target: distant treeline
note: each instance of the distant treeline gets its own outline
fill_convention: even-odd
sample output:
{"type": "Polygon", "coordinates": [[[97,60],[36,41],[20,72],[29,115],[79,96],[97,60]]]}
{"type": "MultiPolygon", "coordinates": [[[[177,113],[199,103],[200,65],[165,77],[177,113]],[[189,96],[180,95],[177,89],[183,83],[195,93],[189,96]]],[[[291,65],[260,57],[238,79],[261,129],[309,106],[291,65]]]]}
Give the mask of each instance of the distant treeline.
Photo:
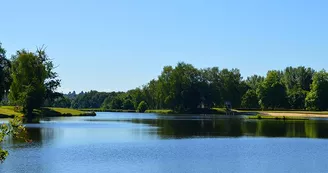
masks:
{"type": "Polygon", "coordinates": [[[168,66],[164,67],[162,72],[157,79],[152,80],[147,84],[141,87],[124,92],[101,92],[93,91],[77,94],[75,92],[67,94],[62,98],[56,100],[54,106],[60,107],[89,108],[119,109],[132,110],[137,109],[141,106],[145,109],[170,109],[179,112],[187,112],[202,108],[223,107],[226,102],[230,102],[233,108],[262,109],[285,109],[318,110],[328,110],[328,73],[324,70],[316,71],[311,68],[301,67],[288,67],[282,71],[278,70],[269,70],[266,76],[254,75],[243,79],[238,69],[220,69],[217,67],[198,69],[189,64],[183,63],[177,63],[176,67],[168,66]]]}

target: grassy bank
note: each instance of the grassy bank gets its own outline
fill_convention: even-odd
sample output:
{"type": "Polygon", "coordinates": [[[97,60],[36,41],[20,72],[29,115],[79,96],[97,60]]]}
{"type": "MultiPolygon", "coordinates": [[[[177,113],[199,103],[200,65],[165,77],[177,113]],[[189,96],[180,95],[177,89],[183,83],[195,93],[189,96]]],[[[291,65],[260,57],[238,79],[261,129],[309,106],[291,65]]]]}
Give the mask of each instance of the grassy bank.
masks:
{"type": "Polygon", "coordinates": [[[111,109],[95,108],[90,108],[85,109],[77,109],[80,111],[86,112],[84,111],[93,112],[127,112],[134,113],[137,111],[135,110],[131,110],[115,109],[111,109]]]}
{"type": "MultiPolygon", "coordinates": [[[[64,108],[57,108],[49,107],[45,107],[43,108],[37,109],[32,112],[37,116],[46,117],[65,116],[93,116],[97,115],[93,112],[91,111],[82,111],[74,109],[64,108]]],[[[15,111],[15,107],[13,106],[1,106],[0,109],[0,118],[12,118],[15,116],[24,116],[22,112],[18,111],[15,111]]]]}
{"type": "Polygon", "coordinates": [[[279,116],[263,115],[256,115],[254,116],[247,116],[248,119],[257,119],[262,120],[260,119],[269,120],[267,119],[276,120],[309,120],[309,118],[304,117],[288,116],[279,116]]]}
{"type": "Polygon", "coordinates": [[[14,109],[14,106],[1,106],[0,109],[0,118],[13,118],[14,116],[18,116],[22,117],[23,115],[24,114],[20,112],[16,112],[14,109]]]}
{"type": "Polygon", "coordinates": [[[145,113],[150,113],[165,114],[174,114],[174,111],[170,110],[146,110],[145,113]]]}
{"type": "Polygon", "coordinates": [[[61,108],[48,107],[44,108],[39,109],[41,110],[37,110],[40,114],[38,115],[45,116],[96,116],[95,112],[91,111],[82,111],[74,109],[66,108],[61,108]]]}
{"type": "MultiPolygon", "coordinates": [[[[226,114],[226,112],[224,108],[214,108],[210,109],[196,109],[184,112],[176,112],[172,110],[168,109],[163,109],[157,110],[159,109],[146,110],[145,113],[149,113],[168,114],[220,114],[218,115],[226,114]]],[[[135,113],[136,111],[137,110],[132,110],[114,109],[108,109],[96,108],[93,108],[89,109],[78,109],[81,111],[101,112],[124,112],[135,113]]],[[[237,110],[233,112],[236,114],[238,114],[237,110]]]]}

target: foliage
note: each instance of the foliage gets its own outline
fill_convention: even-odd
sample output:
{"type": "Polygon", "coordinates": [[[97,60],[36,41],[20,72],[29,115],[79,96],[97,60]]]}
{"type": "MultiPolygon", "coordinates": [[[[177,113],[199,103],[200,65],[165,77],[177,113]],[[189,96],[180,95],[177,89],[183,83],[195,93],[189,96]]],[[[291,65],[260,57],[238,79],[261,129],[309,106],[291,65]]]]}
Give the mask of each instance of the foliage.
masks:
{"type": "Polygon", "coordinates": [[[265,78],[263,76],[253,75],[249,77],[247,77],[246,82],[246,83],[250,88],[251,89],[256,91],[262,83],[263,82],[265,78]]]}
{"type": "Polygon", "coordinates": [[[148,104],[144,101],[140,102],[140,103],[137,109],[138,112],[143,113],[148,109],[148,104]]]}
{"type": "Polygon", "coordinates": [[[251,90],[249,90],[243,95],[242,100],[241,107],[244,108],[258,108],[260,107],[258,98],[255,90],[249,89],[251,90]]]}
{"type": "Polygon", "coordinates": [[[66,108],[70,108],[71,106],[71,100],[68,98],[64,96],[61,96],[61,97],[54,99],[54,100],[51,106],[54,107],[66,108]]]}
{"type": "Polygon", "coordinates": [[[13,81],[10,88],[10,92],[9,97],[12,104],[18,105],[23,107],[23,111],[27,116],[28,120],[32,120],[32,115],[33,109],[40,108],[45,98],[46,87],[45,84],[45,80],[47,77],[47,72],[44,64],[42,59],[40,59],[38,55],[34,53],[24,50],[20,50],[22,51],[17,51],[17,55],[13,56],[12,63],[12,69],[11,67],[13,81]]]}
{"type": "Polygon", "coordinates": [[[295,109],[304,109],[305,107],[305,101],[308,91],[303,90],[299,88],[298,89],[296,88],[297,89],[292,89],[287,92],[287,97],[290,108],[295,109]]]}
{"type": "MultiPolygon", "coordinates": [[[[20,118],[16,116],[15,118],[10,120],[9,124],[4,124],[0,125],[0,144],[5,140],[6,136],[11,136],[11,134],[14,138],[28,142],[30,140],[27,140],[27,132],[22,122],[22,118],[20,118]]],[[[1,163],[5,160],[9,153],[0,146],[0,161],[1,163]]]]}
{"type": "Polygon", "coordinates": [[[306,109],[309,110],[327,110],[328,108],[328,89],[327,91],[328,85],[328,74],[326,71],[322,70],[314,74],[313,78],[313,82],[311,85],[311,89],[306,98],[306,109]]]}
{"type": "Polygon", "coordinates": [[[2,45],[0,42],[0,100],[2,99],[4,95],[8,93],[11,83],[12,79],[10,75],[10,71],[11,65],[10,61],[7,59],[6,58],[6,51],[3,47],[2,49],[2,45]]]}
{"type": "Polygon", "coordinates": [[[282,80],[284,84],[287,91],[287,95],[289,106],[290,108],[295,109],[305,109],[305,98],[307,94],[310,90],[310,85],[311,85],[314,72],[314,70],[310,68],[306,68],[301,66],[296,68],[291,67],[287,67],[284,71],[283,77],[282,80]]]}
{"type": "Polygon", "coordinates": [[[257,93],[258,91],[259,100],[261,107],[266,109],[267,108],[275,109],[276,108],[282,108],[286,107],[287,102],[286,97],[286,90],[284,86],[281,82],[281,72],[277,71],[269,71],[265,79],[261,85],[259,87],[257,93]]]}
{"type": "Polygon", "coordinates": [[[290,67],[288,67],[284,70],[283,79],[282,79],[284,83],[287,90],[298,88],[305,91],[310,91],[310,86],[312,82],[312,78],[314,74],[314,70],[310,68],[306,68],[302,66],[296,68],[290,67]]]}
{"type": "Polygon", "coordinates": [[[118,97],[121,98],[121,95],[125,93],[121,92],[110,92],[112,93],[107,93],[107,96],[101,105],[101,108],[106,109],[111,109],[111,102],[112,102],[114,98],[118,97]]]}
{"type": "Polygon", "coordinates": [[[126,110],[134,110],[134,104],[130,99],[126,99],[125,101],[124,99],[123,105],[123,109],[126,110]]]}
{"type": "Polygon", "coordinates": [[[122,109],[123,107],[123,100],[119,97],[115,97],[110,103],[110,109],[122,109]]]}
{"type": "Polygon", "coordinates": [[[79,94],[72,102],[72,108],[80,109],[83,108],[100,108],[105,100],[109,95],[111,95],[110,93],[94,91],[92,89],[90,92],[86,92],[82,94],[79,94]]]}

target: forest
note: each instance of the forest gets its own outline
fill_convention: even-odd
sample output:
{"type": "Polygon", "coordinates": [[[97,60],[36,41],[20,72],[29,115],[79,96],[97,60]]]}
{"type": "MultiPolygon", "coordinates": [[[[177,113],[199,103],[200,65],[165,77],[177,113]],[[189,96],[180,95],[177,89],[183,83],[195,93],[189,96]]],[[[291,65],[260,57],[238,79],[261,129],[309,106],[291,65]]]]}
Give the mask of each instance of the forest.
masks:
{"type": "Polygon", "coordinates": [[[175,66],[165,66],[159,76],[143,86],[124,92],[105,92],[91,91],[78,93],[72,92],[65,94],[59,93],[57,90],[60,85],[60,80],[57,74],[54,70],[54,65],[42,47],[35,52],[27,51],[23,49],[18,51],[9,59],[6,58],[6,51],[0,45],[0,96],[2,99],[1,105],[21,106],[25,114],[29,116],[33,115],[33,110],[42,107],[56,107],[82,109],[132,110],[136,110],[142,112],[148,109],[155,110],[171,110],[178,113],[195,112],[200,109],[223,108],[226,102],[230,102],[234,109],[251,109],[274,110],[283,109],[320,111],[328,109],[328,73],[324,70],[316,71],[309,67],[288,67],[283,70],[271,70],[267,72],[266,76],[256,75],[250,76],[244,79],[238,68],[230,69],[215,67],[203,68],[199,69],[188,63],[180,62],[175,66]]]}
{"type": "Polygon", "coordinates": [[[284,109],[293,110],[305,110],[320,111],[328,109],[328,73],[324,70],[316,71],[311,68],[301,66],[297,67],[288,67],[283,70],[271,70],[267,72],[266,76],[254,75],[243,79],[239,69],[229,69],[214,67],[199,69],[190,64],[180,62],[175,67],[171,66],[165,66],[158,78],[152,80],[145,85],[125,92],[102,92],[92,91],[79,93],[71,92],[58,99],[56,99],[53,106],[60,107],[70,107],[78,109],[89,108],[97,108],[117,110],[137,110],[141,103],[148,109],[169,109],[178,112],[192,112],[198,109],[224,107],[225,102],[230,102],[235,109],[251,109],[274,110],[284,109]]]}

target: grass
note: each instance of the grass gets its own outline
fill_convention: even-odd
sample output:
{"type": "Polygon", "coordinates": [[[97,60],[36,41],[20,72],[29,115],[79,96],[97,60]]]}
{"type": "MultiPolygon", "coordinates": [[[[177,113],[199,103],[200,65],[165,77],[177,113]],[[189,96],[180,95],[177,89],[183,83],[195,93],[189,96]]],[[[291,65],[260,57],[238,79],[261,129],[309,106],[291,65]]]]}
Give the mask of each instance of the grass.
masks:
{"type": "Polygon", "coordinates": [[[88,112],[78,110],[74,109],[66,108],[60,108],[50,107],[45,108],[48,109],[58,113],[62,115],[80,116],[89,115],[93,112],[92,111],[88,112]]]}
{"type": "MultiPolygon", "coordinates": [[[[191,111],[185,112],[176,112],[172,110],[168,109],[160,109],[146,110],[145,113],[150,113],[167,114],[226,114],[226,112],[224,108],[219,108],[207,109],[203,108],[205,109],[196,109],[191,111]]],[[[94,108],[90,108],[86,109],[78,109],[81,111],[85,111],[102,112],[127,112],[134,113],[137,111],[135,110],[112,109],[94,108]]],[[[235,114],[239,113],[237,111],[233,110],[235,114]]]]}
{"type": "Polygon", "coordinates": [[[324,115],[328,115],[328,112],[326,111],[297,111],[291,110],[293,111],[259,111],[265,113],[271,113],[269,112],[274,113],[290,113],[305,114],[309,114],[324,115]]]}
{"type": "Polygon", "coordinates": [[[85,109],[77,109],[81,111],[97,112],[126,112],[135,113],[136,111],[137,110],[132,110],[116,109],[111,109],[95,108],[89,108],[85,109]]]}
{"type": "Polygon", "coordinates": [[[255,112],[272,113],[289,113],[306,114],[311,114],[324,115],[328,115],[328,111],[314,111],[298,110],[293,109],[287,110],[269,110],[253,109],[238,109],[238,112],[255,112]]]}
{"type": "MultiPolygon", "coordinates": [[[[211,109],[217,112],[217,114],[226,114],[226,109],[224,108],[213,108],[211,109]]],[[[234,111],[234,110],[233,109],[233,111],[234,111]]]]}
{"type": "MultiPolygon", "coordinates": [[[[34,114],[38,116],[48,117],[55,116],[93,116],[97,115],[93,112],[87,112],[74,109],[64,108],[45,107],[43,108],[37,109],[33,111],[34,114]]],[[[0,118],[12,118],[15,116],[24,116],[22,112],[13,110],[16,108],[13,106],[1,106],[0,109],[0,118]]]]}
{"type": "Polygon", "coordinates": [[[145,113],[150,113],[165,114],[173,114],[175,113],[171,110],[146,110],[145,113]]]}
{"type": "Polygon", "coordinates": [[[88,112],[77,110],[76,109],[64,108],[46,107],[33,111],[37,114],[37,115],[49,117],[54,116],[93,116],[97,115],[95,113],[90,111],[88,112]]]}
{"type": "Polygon", "coordinates": [[[262,119],[283,120],[309,120],[309,118],[302,117],[288,116],[278,116],[262,115],[256,115],[254,116],[247,116],[248,119],[260,119],[258,120],[262,119]]]}
{"type": "Polygon", "coordinates": [[[0,118],[13,118],[15,116],[23,116],[23,114],[19,112],[17,112],[15,111],[13,106],[1,106],[0,109],[0,118]]]}

